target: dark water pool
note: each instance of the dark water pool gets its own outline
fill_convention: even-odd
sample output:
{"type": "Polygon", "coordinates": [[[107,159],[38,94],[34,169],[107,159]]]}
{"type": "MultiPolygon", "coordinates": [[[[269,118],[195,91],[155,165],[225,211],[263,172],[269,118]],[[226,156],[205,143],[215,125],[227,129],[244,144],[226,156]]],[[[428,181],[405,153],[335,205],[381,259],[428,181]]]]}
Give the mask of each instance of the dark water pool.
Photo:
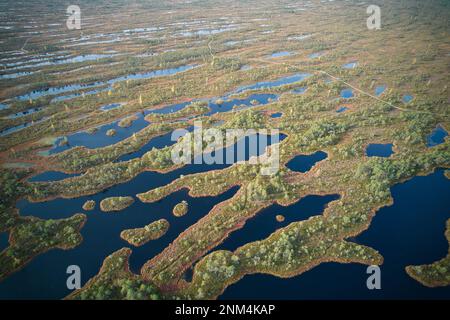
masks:
{"type": "Polygon", "coordinates": [[[318,151],[310,155],[299,155],[295,157],[286,164],[286,167],[293,171],[300,172],[304,173],[308,171],[318,162],[323,160],[327,158],[328,154],[322,151],[318,151]]]}
{"type": "Polygon", "coordinates": [[[190,100],[189,102],[185,102],[173,104],[169,105],[159,109],[152,110],[148,110],[144,113],[148,114],[152,113],[157,114],[168,114],[176,112],[181,110],[190,104],[191,104],[190,100]]]}
{"type": "Polygon", "coordinates": [[[348,99],[354,97],[354,94],[352,89],[349,88],[347,89],[342,90],[340,95],[341,95],[342,98],[348,99]]]}
{"type": "Polygon", "coordinates": [[[369,157],[389,157],[394,153],[393,150],[393,144],[369,144],[366,149],[366,155],[369,157]]]}
{"type": "Polygon", "coordinates": [[[297,88],[293,90],[292,89],[292,93],[297,94],[304,94],[306,92],[307,88],[308,87],[301,87],[297,88]]]}
{"type": "Polygon", "coordinates": [[[376,96],[380,96],[386,89],[386,86],[384,85],[379,85],[381,86],[377,86],[375,90],[375,94],[376,96]]]}
{"type": "Polygon", "coordinates": [[[230,286],[220,298],[225,299],[338,299],[450,299],[450,287],[436,288],[427,288],[409,277],[404,270],[405,265],[430,263],[440,259],[447,254],[448,244],[444,236],[445,222],[450,216],[448,209],[450,205],[450,180],[446,179],[442,169],[426,177],[416,177],[409,181],[395,186],[391,189],[395,205],[379,209],[369,229],[353,241],[376,248],[386,259],[381,267],[381,290],[368,290],[366,286],[366,266],[355,264],[325,263],[297,277],[285,279],[259,274],[246,276],[239,282],[230,286]]]}
{"type": "Polygon", "coordinates": [[[345,69],[352,69],[356,68],[356,67],[358,63],[356,61],[352,61],[354,62],[347,63],[342,66],[345,69]]]}
{"type": "Polygon", "coordinates": [[[209,102],[208,106],[212,109],[205,115],[209,116],[216,113],[232,111],[234,106],[241,108],[251,107],[253,105],[265,105],[273,101],[278,100],[279,96],[274,94],[269,94],[262,93],[258,94],[253,94],[245,98],[232,99],[224,100],[220,103],[217,103],[217,100],[209,102]]]}
{"type": "Polygon", "coordinates": [[[54,103],[74,99],[79,97],[83,97],[104,92],[110,91],[113,88],[109,87],[103,87],[101,88],[95,89],[81,92],[77,92],[65,95],[61,95],[56,97],[51,100],[51,103],[54,103]]]}

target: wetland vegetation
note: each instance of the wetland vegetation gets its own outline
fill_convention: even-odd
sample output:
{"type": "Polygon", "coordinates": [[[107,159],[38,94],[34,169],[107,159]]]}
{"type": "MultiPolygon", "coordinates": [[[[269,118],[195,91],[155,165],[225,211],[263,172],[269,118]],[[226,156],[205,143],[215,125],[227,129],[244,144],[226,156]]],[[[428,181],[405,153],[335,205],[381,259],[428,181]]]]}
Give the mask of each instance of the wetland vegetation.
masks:
{"type": "MultiPolygon", "coordinates": [[[[66,8],[58,2],[48,6],[37,0],[22,8],[9,0],[5,23],[12,29],[1,29],[0,76],[0,233],[8,238],[0,254],[0,294],[7,297],[9,284],[20,286],[20,270],[28,268],[39,275],[39,264],[28,263],[40,255],[60,248],[80,259],[90,259],[88,251],[77,251],[89,237],[107,235],[121,245],[94,259],[98,274],[84,281],[82,287],[65,297],[46,288],[53,299],[216,299],[226,292],[228,287],[254,274],[282,278],[303,277],[305,272],[328,263],[374,265],[384,264],[384,249],[360,243],[356,238],[369,232],[380,209],[393,204],[392,187],[443,168],[448,179],[450,166],[449,59],[449,4],[443,0],[383,2],[383,18],[388,23],[376,31],[366,29],[366,6],[356,1],[262,1],[136,2],[132,7],[119,0],[94,11],[101,2],[82,1],[83,30],[65,30],[66,8]],[[239,162],[212,165],[174,163],[172,153],[193,136],[199,120],[204,129],[213,128],[222,134],[228,129],[279,130],[281,139],[239,162]],[[327,198],[326,207],[291,215],[292,208],[313,196],[327,198]],[[269,155],[279,155],[279,169],[272,175],[261,174],[268,164],[252,161],[269,155]],[[123,214],[103,214],[102,227],[114,233],[92,232],[99,212],[123,211],[123,214]],[[34,21],[13,18],[31,10],[41,13],[34,21]],[[251,236],[233,246],[228,244],[240,231],[251,236]],[[256,232],[266,212],[276,209],[256,232]],[[184,130],[184,136],[171,139],[178,128],[184,130]],[[30,24],[37,34],[28,33],[30,24]]],[[[422,286],[444,288],[436,296],[449,299],[449,252],[442,252],[441,260],[418,259],[401,269],[422,286]]],[[[206,146],[212,142],[202,135],[199,145],[206,146]]],[[[29,287],[39,288],[38,282],[29,282],[29,287]]],[[[234,140],[225,150],[235,149],[234,140]]],[[[446,237],[450,241],[448,219],[446,237]]]]}
{"type": "Polygon", "coordinates": [[[185,201],[183,201],[179,203],[173,208],[173,212],[174,216],[179,217],[181,217],[185,215],[188,211],[188,203],[185,201]]]}

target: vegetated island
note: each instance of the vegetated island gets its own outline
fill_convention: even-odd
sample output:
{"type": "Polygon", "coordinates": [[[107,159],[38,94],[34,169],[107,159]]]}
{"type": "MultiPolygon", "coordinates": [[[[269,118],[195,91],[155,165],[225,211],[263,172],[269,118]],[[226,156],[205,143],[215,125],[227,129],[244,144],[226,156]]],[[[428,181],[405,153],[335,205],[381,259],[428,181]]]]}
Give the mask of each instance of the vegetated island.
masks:
{"type": "Polygon", "coordinates": [[[187,201],[183,201],[174,206],[173,211],[173,215],[177,217],[181,217],[185,215],[188,211],[188,203],[187,201]]]}
{"type": "Polygon", "coordinates": [[[111,137],[115,135],[116,135],[116,130],[114,129],[109,129],[106,133],[106,135],[111,137]]]}
{"type": "Polygon", "coordinates": [[[446,231],[445,235],[449,243],[449,250],[447,256],[444,258],[431,264],[425,265],[411,265],[406,267],[405,269],[408,275],[425,286],[430,287],[437,287],[446,286],[450,285],[450,219],[448,219],[446,225],[446,231]]]}
{"type": "Polygon", "coordinates": [[[166,219],[161,219],[147,225],[143,228],[139,228],[123,230],[120,235],[122,239],[126,241],[130,244],[137,247],[141,246],[152,240],[160,239],[168,231],[170,224],[166,219]]]}
{"type": "Polygon", "coordinates": [[[103,212],[120,211],[130,206],[134,203],[134,199],[132,197],[128,196],[126,197],[112,197],[104,199],[100,202],[100,208],[103,212]]]}
{"type": "Polygon", "coordinates": [[[87,211],[91,211],[95,208],[96,202],[93,200],[89,200],[85,202],[82,207],[83,209],[83,210],[87,211]]]}
{"type": "Polygon", "coordinates": [[[89,280],[85,286],[69,295],[66,299],[87,300],[103,300],[107,299],[118,300],[124,299],[129,300],[159,300],[161,297],[158,288],[150,282],[145,281],[139,276],[132,273],[129,269],[128,260],[132,250],[128,248],[122,248],[109,256],[105,259],[98,275],[89,280]]]}

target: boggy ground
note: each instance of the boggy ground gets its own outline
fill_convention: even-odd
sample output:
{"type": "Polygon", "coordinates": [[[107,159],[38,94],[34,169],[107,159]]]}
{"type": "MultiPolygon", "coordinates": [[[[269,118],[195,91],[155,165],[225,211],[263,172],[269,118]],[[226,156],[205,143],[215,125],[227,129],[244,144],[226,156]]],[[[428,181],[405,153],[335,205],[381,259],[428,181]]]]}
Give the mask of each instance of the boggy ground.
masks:
{"type": "MultiPolygon", "coordinates": [[[[22,130],[0,137],[1,163],[28,162],[32,167],[2,170],[2,194],[0,231],[10,233],[10,247],[0,253],[0,260],[9,261],[13,250],[16,261],[2,265],[0,279],[23,267],[35,255],[55,247],[69,248],[80,241],[77,234],[81,216],[55,223],[34,231],[38,221],[22,218],[14,208],[15,200],[25,197],[33,201],[44,201],[60,197],[70,198],[97,193],[113,185],[131,180],[144,170],[167,172],[180,168],[169,161],[173,146],[149,151],[141,157],[126,161],[115,161],[121,156],[138,150],[154,137],[192,125],[194,116],[203,120],[205,127],[278,129],[288,137],[280,143],[280,170],[275,176],[261,176],[259,166],[246,163],[233,165],[225,169],[184,176],[162,187],[137,195],[144,202],[157,201],[178,190],[188,187],[191,196],[218,195],[235,186],[241,188],[232,198],[215,206],[207,215],[181,233],[178,238],[143,266],[140,275],[132,274],[128,268],[129,249],[122,249],[107,258],[99,274],[68,298],[94,299],[144,299],[169,298],[215,299],[230,285],[250,273],[265,273],[280,277],[293,277],[325,262],[379,264],[383,262],[382,253],[348,240],[369,228],[371,220],[379,208],[391,204],[390,187],[420,174],[426,174],[450,164],[449,140],[432,148],[425,147],[426,136],[439,124],[449,131],[449,65],[448,2],[435,1],[382,1],[382,30],[367,30],[365,6],[356,2],[273,3],[269,1],[242,3],[228,1],[184,4],[179,2],[125,5],[119,2],[100,11],[87,10],[83,36],[77,31],[55,31],[53,35],[31,36],[25,51],[12,61],[28,61],[32,56],[53,52],[59,55],[103,54],[114,51],[113,57],[86,62],[26,68],[34,74],[0,81],[1,96],[10,107],[0,111],[2,117],[39,106],[41,111],[12,119],[2,118],[1,129],[32,121],[37,123],[22,130]],[[85,130],[141,112],[195,99],[221,97],[241,86],[272,80],[297,73],[310,73],[310,77],[299,83],[253,91],[282,95],[278,101],[265,105],[204,117],[205,109],[187,108],[174,115],[146,116],[150,124],[130,137],[109,146],[95,149],[76,147],[49,157],[39,152],[51,148],[54,138],[85,130]],[[322,214],[277,230],[267,239],[246,244],[233,252],[213,249],[237,229],[245,228],[245,222],[273,203],[288,205],[310,194],[339,194],[341,198],[330,203],[322,214]],[[187,66],[196,66],[184,72],[147,79],[118,81],[101,93],[87,94],[91,87],[80,88],[87,93],[69,100],[52,102],[53,95],[47,94],[37,98],[14,98],[35,90],[61,87],[68,84],[90,84],[96,81],[104,82],[124,75],[187,66]],[[329,156],[304,174],[287,170],[286,163],[299,154],[310,154],[319,150],[325,151],[329,156]],[[26,178],[51,168],[82,175],[55,182],[27,183],[26,178]],[[371,143],[393,143],[395,153],[389,158],[365,157],[365,147],[371,143]],[[122,107],[105,112],[98,110],[102,105],[126,101],[122,107]],[[340,91],[353,88],[354,98],[340,98],[340,91]],[[67,232],[73,235],[71,244],[58,242],[67,232]],[[272,58],[270,54],[282,51],[293,52],[288,56],[272,58]],[[184,280],[185,271],[194,267],[192,281],[184,280]],[[375,87],[385,85],[386,91],[375,97],[375,87]],[[291,92],[296,87],[308,87],[302,95],[291,92]],[[409,93],[414,99],[406,105],[401,98],[409,93]],[[342,65],[357,61],[355,69],[344,69],[342,65]],[[335,112],[343,104],[349,109],[344,113],[335,112]],[[38,243],[37,251],[29,250],[29,243],[38,243]],[[269,117],[274,112],[282,112],[280,119],[269,117]],[[309,55],[320,51],[321,57],[312,59],[309,55]],[[157,29],[147,30],[148,20],[157,29]]],[[[3,51],[21,50],[25,21],[18,20],[19,27],[4,31],[3,51]]],[[[50,13],[60,8],[57,4],[45,6],[36,0],[29,5],[50,13]]],[[[42,25],[51,24],[52,14],[42,14],[42,25]]],[[[239,97],[247,97],[251,92],[240,92],[239,97]]],[[[4,51],[2,59],[12,58],[4,51]]]]}

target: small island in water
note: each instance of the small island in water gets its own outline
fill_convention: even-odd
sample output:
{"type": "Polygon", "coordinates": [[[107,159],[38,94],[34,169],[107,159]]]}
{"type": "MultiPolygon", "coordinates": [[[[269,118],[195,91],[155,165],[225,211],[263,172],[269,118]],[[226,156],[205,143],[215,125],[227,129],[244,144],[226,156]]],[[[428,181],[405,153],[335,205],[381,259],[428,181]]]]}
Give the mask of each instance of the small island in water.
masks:
{"type": "Polygon", "coordinates": [[[57,0],[2,3],[0,74],[0,299],[158,300],[251,299],[324,300],[357,299],[450,299],[449,221],[450,217],[450,112],[448,34],[449,4],[442,0],[383,1],[381,30],[367,26],[369,3],[354,1],[244,1],[230,0],[178,1],[80,1],[80,28],[69,28],[67,5],[57,0]],[[380,267],[383,290],[367,290],[368,267],[380,267]],[[78,265],[83,272],[79,290],[67,288],[68,266],[78,265]]]}

